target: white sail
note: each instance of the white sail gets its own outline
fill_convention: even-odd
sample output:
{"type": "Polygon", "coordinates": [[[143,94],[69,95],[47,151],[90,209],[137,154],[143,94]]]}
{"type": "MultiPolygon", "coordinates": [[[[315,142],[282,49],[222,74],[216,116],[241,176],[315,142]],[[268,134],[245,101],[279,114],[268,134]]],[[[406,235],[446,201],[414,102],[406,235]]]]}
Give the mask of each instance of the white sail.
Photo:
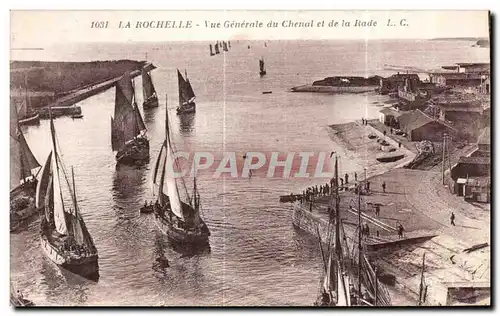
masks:
{"type": "Polygon", "coordinates": [[[36,208],[41,208],[43,207],[45,202],[45,198],[49,184],[50,176],[50,172],[51,162],[52,152],[50,152],[44,165],[41,171],[41,174],[40,179],[37,185],[36,192],[36,208]]]}
{"type": "Polygon", "coordinates": [[[172,158],[173,156],[173,151],[168,141],[165,141],[167,147],[165,151],[166,155],[166,167],[168,168],[166,174],[166,178],[167,194],[169,198],[172,212],[181,219],[185,219],[182,211],[182,205],[180,199],[176,181],[173,170],[174,170],[174,165],[173,167],[174,162],[172,158]]]}
{"type": "Polygon", "coordinates": [[[64,235],[68,234],[64,211],[64,206],[62,194],[60,184],[60,177],[59,170],[57,166],[57,157],[52,158],[53,182],[53,190],[54,198],[53,196],[54,204],[54,218],[56,230],[61,234],[64,235]]]}
{"type": "Polygon", "coordinates": [[[343,275],[342,274],[341,269],[338,269],[337,272],[338,291],[337,296],[337,305],[335,306],[351,306],[350,299],[349,288],[343,275]]]}

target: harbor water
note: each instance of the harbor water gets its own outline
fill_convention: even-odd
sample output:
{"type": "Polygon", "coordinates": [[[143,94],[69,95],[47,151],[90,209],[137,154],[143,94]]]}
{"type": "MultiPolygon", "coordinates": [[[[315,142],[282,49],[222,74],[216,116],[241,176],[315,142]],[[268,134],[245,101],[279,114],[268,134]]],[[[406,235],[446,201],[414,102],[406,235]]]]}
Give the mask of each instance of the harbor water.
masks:
{"type": "MultiPolygon", "coordinates": [[[[39,240],[39,220],[35,218],[17,233],[11,234],[11,282],[38,305],[139,305],[240,306],[311,305],[318,295],[322,266],[318,244],[314,239],[295,230],[291,222],[292,207],[279,203],[279,196],[304,190],[307,186],[326,183],[326,179],[302,178],[268,178],[265,170],[259,170],[250,178],[215,178],[203,172],[197,180],[201,197],[202,215],[211,231],[209,253],[193,254],[176,251],[156,228],[152,214],[138,214],[144,201],[153,199],[151,186],[152,168],[164,137],[166,104],[169,112],[173,140],[178,150],[211,152],[218,158],[222,152],[237,152],[239,156],[249,151],[266,152],[346,152],[330,138],[328,125],[367,118],[376,118],[381,104],[389,98],[371,93],[338,95],[288,92],[289,88],[336,75],[390,75],[396,71],[385,69],[397,59],[402,65],[429,69],[455,62],[489,61],[488,49],[472,48],[469,41],[406,40],[402,41],[269,41],[266,48],[263,42],[232,41],[228,52],[210,57],[208,43],[188,43],[78,44],[48,47],[41,51],[20,51],[12,54],[12,60],[81,61],[128,59],[148,60],[158,67],[151,75],[160,99],[160,108],[143,111],[141,77],[135,79],[137,100],[148,129],[151,159],[145,166],[117,167],[111,147],[110,116],[114,115],[114,88],[80,102],[84,119],[56,118],[55,125],[63,161],[74,168],[77,198],[83,217],[99,251],[100,278],[98,282],[89,281],[58,268],[43,255],[39,240]],[[185,68],[197,98],[197,113],[182,119],[175,114],[178,98],[176,67],[184,74],[185,68]],[[260,78],[258,59],[265,58],[267,75],[260,78]],[[170,266],[162,270],[158,267],[157,257],[166,257],[170,266]]],[[[40,126],[23,127],[28,144],[42,165],[51,149],[49,122],[43,119],[40,126]]],[[[365,161],[340,157],[341,173],[364,170],[365,161]]],[[[188,188],[192,188],[192,179],[186,179],[188,188]]]]}

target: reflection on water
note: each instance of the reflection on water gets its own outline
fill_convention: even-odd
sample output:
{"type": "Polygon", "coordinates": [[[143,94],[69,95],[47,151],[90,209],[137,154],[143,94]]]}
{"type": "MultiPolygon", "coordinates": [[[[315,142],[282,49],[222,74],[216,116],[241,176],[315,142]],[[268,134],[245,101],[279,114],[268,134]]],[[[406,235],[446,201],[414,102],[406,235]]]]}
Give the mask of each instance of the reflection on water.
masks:
{"type": "Polygon", "coordinates": [[[183,136],[191,136],[194,130],[195,117],[195,113],[187,113],[179,116],[180,126],[180,134],[183,136]]]}

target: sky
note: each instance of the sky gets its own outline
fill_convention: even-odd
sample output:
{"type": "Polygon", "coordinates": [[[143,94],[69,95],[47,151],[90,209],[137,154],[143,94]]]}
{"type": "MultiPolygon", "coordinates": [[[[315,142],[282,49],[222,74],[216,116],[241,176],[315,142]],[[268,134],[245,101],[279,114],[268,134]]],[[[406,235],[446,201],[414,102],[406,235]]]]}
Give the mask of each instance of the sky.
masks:
{"type": "Polygon", "coordinates": [[[179,11],[59,11],[10,11],[10,40],[12,49],[33,48],[42,48],[55,43],[88,42],[173,41],[239,39],[268,40],[283,39],[417,39],[451,37],[488,37],[488,11],[360,11],[179,11]],[[135,28],[137,21],[170,21],[192,21],[192,28],[173,28],[139,29],[135,28]],[[205,28],[205,21],[224,24],[225,21],[250,22],[259,21],[263,23],[262,28],[205,28]],[[283,21],[306,22],[313,20],[313,27],[283,27],[283,21]],[[107,28],[91,28],[92,22],[106,22],[107,28]],[[356,20],[367,22],[372,22],[372,26],[362,27],[354,25],[356,20]],[[277,22],[279,26],[272,28],[266,27],[269,21],[277,22]],[[119,28],[120,20],[123,26],[130,21],[132,28],[119,28]],[[328,27],[328,22],[338,22],[336,27],[328,27]],[[350,26],[343,25],[343,21],[350,21],[350,26]],[[389,18],[394,26],[387,26],[389,18]],[[324,26],[317,25],[324,20],[324,26]]]}

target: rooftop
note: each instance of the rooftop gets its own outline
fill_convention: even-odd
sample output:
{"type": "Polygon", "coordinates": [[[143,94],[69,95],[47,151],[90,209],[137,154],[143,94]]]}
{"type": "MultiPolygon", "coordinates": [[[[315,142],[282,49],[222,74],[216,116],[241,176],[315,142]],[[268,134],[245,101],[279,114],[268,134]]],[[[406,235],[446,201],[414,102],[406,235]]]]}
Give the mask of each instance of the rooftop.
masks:
{"type": "Polygon", "coordinates": [[[392,115],[396,117],[401,117],[399,116],[403,115],[403,114],[399,112],[394,110],[394,109],[387,107],[385,107],[378,111],[386,115],[392,115]]]}
{"type": "Polygon", "coordinates": [[[481,156],[473,157],[469,157],[463,156],[459,158],[459,163],[468,164],[485,165],[489,165],[491,164],[491,160],[490,157],[479,157],[481,156]]]}
{"type": "Polygon", "coordinates": [[[485,127],[478,138],[478,144],[485,145],[491,145],[491,140],[490,129],[489,127],[485,127]]]}
{"type": "Polygon", "coordinates": [[[409,131],[416,129],[425,125],[432,122],[436,122],[449,128],[455,131],[457,130],[446,123],[434,119],[423,112],[419,110],[415,110],[415,111],[408,113],[403,114],[399,119],[400,124],[405,127],[409,131]]]}

